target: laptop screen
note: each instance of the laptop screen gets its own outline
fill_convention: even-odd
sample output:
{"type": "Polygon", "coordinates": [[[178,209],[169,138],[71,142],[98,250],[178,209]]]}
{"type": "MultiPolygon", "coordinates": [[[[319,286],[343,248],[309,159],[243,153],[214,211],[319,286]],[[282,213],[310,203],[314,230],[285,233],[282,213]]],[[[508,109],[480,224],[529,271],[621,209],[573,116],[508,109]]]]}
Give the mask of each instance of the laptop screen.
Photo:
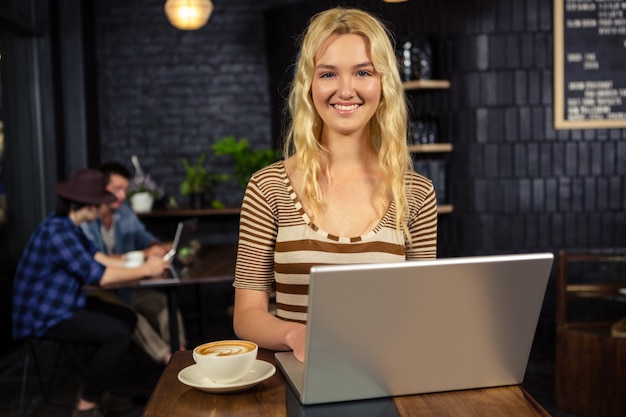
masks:
{"type": "Polygon", "coordinates": [[[290,383],[299,394],[301,403],[312,404],[380,397],[519,384],[523,379],[553,260],[553,253],[481,256],[379,264],[320,266],[311,269],[305,363],[298,362],[290,351],[276,353],[277,362],[290,383]]]}

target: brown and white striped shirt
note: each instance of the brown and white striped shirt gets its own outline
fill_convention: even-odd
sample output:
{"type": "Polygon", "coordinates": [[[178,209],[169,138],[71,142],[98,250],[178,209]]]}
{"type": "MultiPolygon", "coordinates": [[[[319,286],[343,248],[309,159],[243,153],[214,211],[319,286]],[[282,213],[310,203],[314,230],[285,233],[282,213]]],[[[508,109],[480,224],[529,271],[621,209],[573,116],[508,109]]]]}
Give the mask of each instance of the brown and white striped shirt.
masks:
{"type": "Polygon", "coordinates": [[[304,211],[287,175],[283,162],[279,161],[259,171],[252,176],[245,193],[241,211],[239,242],[234,287],[264,291],[276,291],[277,316],[287,320],[306,322],[307,316],[309,271],[312,265],[359,263],[377,263],[432,258],[436,258],[437,228],[437,210],[435,192],[431,181],[415,172],[406,173],[405,180],[407,184],[409,211],[407,221],[412,240],[410,246],[406,239],[400,242],[395,225],[395,204],[391,204],[381,220],[370,232],[358,237],[338,237],[325,232],[312,223],[304,211]]]}

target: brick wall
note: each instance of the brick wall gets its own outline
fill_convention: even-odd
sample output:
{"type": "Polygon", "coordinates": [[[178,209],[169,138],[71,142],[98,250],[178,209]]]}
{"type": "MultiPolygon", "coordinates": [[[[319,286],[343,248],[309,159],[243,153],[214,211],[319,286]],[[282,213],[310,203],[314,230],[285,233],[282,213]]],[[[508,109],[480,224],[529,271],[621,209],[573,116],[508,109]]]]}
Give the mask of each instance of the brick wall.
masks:
{"type": "Polygon", "coordinates": [[[450,186],[456,214],[443,221],[448,222],[447,249],[456,254],[467,254],[547,250],[555,251],[567,247],[605,247],[626,246],[626,144],[625,129],[585,130],[554,130],[553,125],[552,2],[536,0],[516,1],[499,1],[477,0],[466,6],[475,13],[469,20],[462,12],[447,14],[445,33],[452,34],[445,39],[445,66],[453,85],[446,121],[455,150],[451,157],[450,186]]]}
{"type": "MultiPolygon", "coordinates": [[[[204,150],[209,152],[208,165],[213,172],[230,171],[228,157],[214,158],[209,146],[223,136],[232,134],[239,138],[247,138],[258,148],[271,146],[270,117],[264,38],[263,10],[281,2],[246,0],[214,1],[215,8],[207,25],[196,31],[180,31],[170,25],[163,12],[164,0],[96,0],[93,5],[100,132],[101,161],[115,159],[130,165],[131,155],[136,154],[145,170],[164,186],[167,193],[179,197],[179,184],[183,176],[182,158],[189,158],[193,163],[204,150]]],[[[242,192],[231,184],[220,187],[219,196],[228,206],[239,206],[242,192]]]]}

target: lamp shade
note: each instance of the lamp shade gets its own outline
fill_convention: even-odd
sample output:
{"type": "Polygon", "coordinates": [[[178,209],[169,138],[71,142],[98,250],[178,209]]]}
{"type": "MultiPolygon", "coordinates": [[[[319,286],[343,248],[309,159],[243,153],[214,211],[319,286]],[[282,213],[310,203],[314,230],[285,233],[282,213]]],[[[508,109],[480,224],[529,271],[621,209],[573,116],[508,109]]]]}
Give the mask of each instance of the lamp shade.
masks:
{"type": "Polygon", "coordinates": [[[173,26],[182,30],[195,30],[200,28],[206,24],[213,10],[213,5],[211,0],[167,0],[164,7],[166,17],[173,26]]]}

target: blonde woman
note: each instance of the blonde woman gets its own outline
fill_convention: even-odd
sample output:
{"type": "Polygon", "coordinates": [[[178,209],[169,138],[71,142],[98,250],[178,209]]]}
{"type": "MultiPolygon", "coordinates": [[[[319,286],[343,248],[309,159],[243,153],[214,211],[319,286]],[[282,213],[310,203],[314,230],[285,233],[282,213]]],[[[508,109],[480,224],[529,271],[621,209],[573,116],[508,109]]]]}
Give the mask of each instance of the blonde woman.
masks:
{"type": "MultiPolygon", "coordinates": [[[[393,262],[401,260],[435,258],[436,252],[437,217],[435,192],[431,181],[413,171],[410,155],[407,150],[407,108],[390,34],[379,20],[359,9],[333,8],[313,17],[302,39],[300,55],[288,102],[291,121],[284,152],[285,159],[260,170],[250,179],[242,206],[235,286],[234,328],[238,337],[256,342],[262,347],[274,350],[292,350],[298,360],[303,360],[307,313],[309,269],[313,265],[349,263],[393,262]],[[277,314],[268,313],[270,294],[276,292],[277,314]]],[[[355,297],[364,289],[354,288],[355,297]]]]}

